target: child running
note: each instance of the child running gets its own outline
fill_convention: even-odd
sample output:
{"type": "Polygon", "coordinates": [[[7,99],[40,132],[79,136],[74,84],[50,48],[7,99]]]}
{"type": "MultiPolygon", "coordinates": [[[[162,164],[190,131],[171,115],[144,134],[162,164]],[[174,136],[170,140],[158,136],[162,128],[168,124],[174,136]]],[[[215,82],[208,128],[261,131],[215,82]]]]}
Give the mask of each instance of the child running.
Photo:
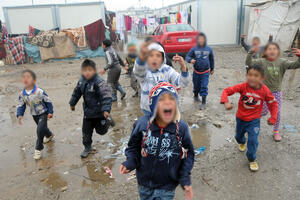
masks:
{"type": "Polygon", "coordinates": [[[105,81],[97,74],[96,69],[96,64],[91,60],[85,59],[81,66],[81,77],[78,82],[74,90],[71,98],[69,102],[71,110],[74,111],[77,103],[83,95],[83,108],[84,114],[82,128],[82,140],[84,146],[84,150],[81,154],[81,157],[84,158],[88,157],[92,150],[92,136],[94,128],[98,134],[103,135],[106,133],[110,125],[113,126],[114,124],[112,120],[109,115],[111,110],[112,102],[111,90],[105,81]]]}
{"type": "Polygon", "coordinates": [[[151,111],[151,115],[143,116],[136,121],[125,152],[127,159],[120,167],[120,174],[125,174],[135,169],[138,183],[139,196],[141,200],[152,200],[157,199],[166,200],[170,200],[174,199],[176,187],[180,184],[185,191],[186,200],[192,200],[193,194],[190,175],[194,162],[194,151],[189,130],[188,124],[180,119],[180,113],[178,107],[178,95],[175,87],[169,83],[161,82],[154,87],[150,92],[149,99],[151,111]]]}
{"type": "MultiPolygon", "coordinates": [[[[279,131],[281,116],[282,94],[281,90],[282,82],[286,70],[291,69],[295,69],[300,68],[300,49],[293,49],[292,53],[298,56],[297,61],[289,61],[286,59],[280,58],[280,49],[278,43],[271,42],[265,46],[264,52],[263,54],[263,58],[254,59],[252,55],[257,54],[258,48],[252,48],[248,53],[246,61],[246,65],[250,65],[257,64],[262,65],[265,71],[266,77],[264,83],[271,91],[275,97],[278,103],[278,112],[277,121],[273,129],[273,137],[276,142],[280,142],[282,138],[279,131]]],[[[268,114],[268,109],[266,105],[264,105],[263,114],[264,115],[268,114]]]]}
{"type": "Polygon", "coordinates": [[[108,69],[108,74],[107,81],[108,83],[112,89],[112,100],[113,102],[117,101],[117,92],[118,90],[121,94],[121,100],[125,99],[126,94],[119,82],[119,80],[121,73],[121,69],[120,65],[124,67],[125,67],[125,65],[119,54],[113,49],[111,40],[105,39],[103,42],[102,47],[105,52],[107,64],[105,68],[100,71],[103,76],[108,69]]]}
{"type": "Polygon", "coordinates": [[[214,74],[214,56],[212,48],[211,48],[207,45],[207,41],[206,37],[204,33],[199,33],[197,37],[197,46],[192,48],[186,57],[186,61],[193,64],[194,68],[193,77],[193,81],[194,89],[193,87],[194,96],[194,100],[198,102],[200,101],[199,97],[199,93],[202,98],[202,102],[200,108],[202,110],[206,108],[206,103],[208,92],[209,76],[214,74]]]}
{"type": "Polygon", "coordinates": [[[31,113],[35,122],[37,125],[37,138],[34,155],[34,159],[39,160],[42,156],[42,151],[44,147],[43,143],[47,143],[51,141],[54,137],[53,133],[49,130],[47,125],[47,121],[53,117],[53,106],[51,101],[45,91],[40,88],[36,86],[36,75],[33,71],[29,70],[23,70],[21,80],[24,86],[23,90],[19,96],[19,104],[17,108],[17,117],[19,123],[21,126],[24,113],[26,109],[26,105],[30,107],[31,113]]]}
{"type": "Polygon", "coordinates": [[[189,74],[188,69],[182,57],[177,55],[173,57],[174,61],[179,63],[181,67],[181,75],[177,72],[171,67],[165,64],[166,62],[166,57],[165,52],[160,44],[154,43],[149,44],[147,43],[142,43],[140,50],[140,54],[135,63],[133,70],[134,73],[141,86],[141,98],[140,105],[142,110],[145,115],[150,115],[150,109],[148,97],[149,95],[149,91],[158,83],[163,81],[168,82],[178,87],[183,86],[181,87],[186,87],[189,83],[189,74]]]}
{"type": "Polygon", "coordinates": [[[137,56],[137,52],[136,45],[133,43],[129,43],[127,46],[127,50],[128,54],[125,61],[125,69],[126,69],[128,74],[130,77],[130,84],[135,93],[134,93],[133,97],[138,97],[139,93],[139,91],[140,87],[138,82],[135,76],[132,71],[133,71],[134,64],[137,56]]]}
{"type": "Polygon", "coordinates": [[[246,142],[245,133],[248,132],[247,151],[246,155],[249,161],[249,166],[251,171],[256,171],[259,169],[258,164],[256,160],[256,154],[258,147],[258,137],[260,129],[260,120],[262,112],[263,106],[263,102],[265,102],[269,108],[271,113],[271,117],[267,120],[270,125],[275,124],[277,117],[277,103],[274,97],[270,91],[267,86],[262,83],[265,77],[263,69],[261,65],[256,64],[254,65],[248,65],[246,77],[247,81],[243,83],[230,87],[226,88],[223,92],[221,98],[221,103],[223,103],[226,109],[229,110],[233,108],[232,104],[228,102],[228,97],[236,93],[240,93],[240,97],[238,105],[238,109],[236,115],[236,133],[235,137],[237,142],[239,145],[239,150],[243,153],[246,149],[246,142]]]}

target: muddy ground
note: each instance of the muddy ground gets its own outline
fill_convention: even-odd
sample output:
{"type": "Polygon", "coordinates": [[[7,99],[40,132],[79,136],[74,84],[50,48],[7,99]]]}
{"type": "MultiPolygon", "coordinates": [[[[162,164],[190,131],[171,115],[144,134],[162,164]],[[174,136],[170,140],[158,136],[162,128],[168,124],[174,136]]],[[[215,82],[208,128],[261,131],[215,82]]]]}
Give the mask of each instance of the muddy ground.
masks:
{"type": "MultiPolygon", "coordinates": [[[[104,136],[94,135],[94,143],[95,153],[87,159],[80,159],[79,155],[83,148],[81,142],[82,107],[80,102],[73,113],[69,110],[68,101],[79,76],[81,61],[63,61],[40,64],[0,67],[0,200],[33,200],[37,199],[52,200],[58,200],[81,199],[92,200],[96,199],[105,200],[121,199],[132,200],[138,199],[136,179],[131,174],[122,176],[118,174],[119,165],[125,159],[123,152],[131,132],[133,121],[142,114],[139,108],[139,100],[131,97],[133,92],[129,85],[129,80],[125,75],[121,75],[121,82],[128,94],[125,100],[113,104],[112,114],[118,124],[104,136]],[[20,72],[27,68],[36,71],[38,78],[38,85],[46,90],[54,102],[55,116],[48,125],[55,134],[55,141],[46,145],[44,151],[44,157],[37,162],[32,158],[36,136],[35,129],[36,127],[27,109],[22,127],[16,124],[15,114],[18,94],[22,87],[19,81],[20,72]],[[104,165],[110,167],[114,177],[110,178],[103,169],[104,165]]],[[[210,81],[208,107],[206,111],[199,111],[199,104],[193,102],[192,95],[192,84],[180,92],[181,109],[183,113],[183,117],[190,125],[195,124],[199,125],[199,129],[192,129],[193,142],[195,147],[206,146],[205,152],[197,157],[192,174],[193,186],[196,200],[203,199],[207,200],[224,199],[228,200],[243,199],[255,200],[300,199],[300,126],[299,122],[300,114],[300,71],[289,71],[285,77],[283,91],[284,96],[282,121],[281,132],[283,136],[283,141],[279,143],[273,142],[271,127],[267,125],[266,118],[262,118],[262,127],[259,139],[258,161],[260,165],[260,171],[253,173],[249,171],[248,164],[245,154],[238,152],[236,143],[233,138],[235,130],[235,117],[238,95],[231,98],[235,105],[235,109],[231,111],[225,111],[219,100],[223,88],[243,81],[245,70],[244,66],[245,52],[239,47],[214,48],[216,61],[216,71],[210,81]]],[[[175,200],[184,200],[182,189],[178,187],[175,200]]],[[[98,68],[103,67],[105,62],[103,58],[95,58],[98,68]]]]}

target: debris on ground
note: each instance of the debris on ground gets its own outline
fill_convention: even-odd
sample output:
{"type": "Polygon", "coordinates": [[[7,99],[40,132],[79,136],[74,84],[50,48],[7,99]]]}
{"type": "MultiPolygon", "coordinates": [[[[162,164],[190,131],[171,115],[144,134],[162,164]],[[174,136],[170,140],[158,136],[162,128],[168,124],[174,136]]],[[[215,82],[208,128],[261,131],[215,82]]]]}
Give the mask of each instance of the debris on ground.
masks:
{"type": "Polygon", "coordinates": [[[294,133],[297,131],[294,125],[284,124],[283,125],[283,130],[284,128],[287,132],[294,133]]]}
{"type": "Polygon", "coordinates": [[[65,186],[61,188],[61,192],[63,192],[67,190],[68,188],[69,187],[65,186]]]}
{"type": "Polygon", "coordinates": [[[191,129],[198,129],[200,127],[196,124],[192,124],[191,129]]]}
{"type": "Polygon", "coordinates": [[[109,178],[114,178],[113,175],[113,174],[110,168],[106,166],[102,168],[104,169],[106,173],[110,175],[109,178]]]}
{"type": "Polygon", "coordinates": [[[131,174],[130,175],[127,179],[128,181],[136,178],[136,173],[134,172],[131,174]]]}
{"type": "Polygon", "coordinates": [[[206,147],[204,146],[201,147],[194,150],[195,155],[199,155],[205,151],[206,147]]]}
{"type": "Polygon", "coordinates": [[[221,122],[213,122],[213,125],[218,128],[221,128],[222,126],[221,122]]]}

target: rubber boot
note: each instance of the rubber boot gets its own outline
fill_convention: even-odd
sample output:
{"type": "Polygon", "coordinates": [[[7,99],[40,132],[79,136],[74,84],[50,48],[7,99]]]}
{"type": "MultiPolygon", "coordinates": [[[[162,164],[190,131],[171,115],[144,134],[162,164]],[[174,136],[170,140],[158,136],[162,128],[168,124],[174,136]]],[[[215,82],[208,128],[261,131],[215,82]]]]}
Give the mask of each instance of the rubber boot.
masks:
{"type": "Polygon", "coordinates": [[[121,94],[121,100],[123,100],[125,98],[126,94],[126,93],[123,89],[121,85],[118,85],[117,89],[121,94]]]}
{"type": "Polygon", "coordinates": [[[206,97],[208,96],[202,96],[202,102],[200,106],[200,110],[202,110],[206,109],[206,97]]]}
{"type": "Polygon", "coordinates": [[[86,146],[84,150],[81,154],[81,158],[87,158],[91,151],[92,150],[90,146],[87,147],[86,146]]]}
{"type": "Polygon", "coordinates": [[[112,96],[112,102],[116,102],[117,100],[117,93],[113,93],[112,96]]]}

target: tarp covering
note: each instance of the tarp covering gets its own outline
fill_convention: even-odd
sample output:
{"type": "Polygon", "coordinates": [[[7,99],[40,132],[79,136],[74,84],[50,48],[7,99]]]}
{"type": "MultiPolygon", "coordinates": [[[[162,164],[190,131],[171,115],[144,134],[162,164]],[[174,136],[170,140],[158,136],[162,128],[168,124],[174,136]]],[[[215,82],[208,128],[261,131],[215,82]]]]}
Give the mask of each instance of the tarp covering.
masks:
{"type": "Polygon", "coordinates": [[[249,5],[251,6],[249,26],[248,33],[248,41],[250,41],[253,37],[258,36],[261,40],[263,44],[267,43],[269,35],[273,35],[273,41],[277,42],[280,46],[282,50],[288,50],[291,46],[294,38],[300,25],[300,0],[287,0],[285,1],[268,1],[264,3],[249,5]]]}
{"type": "Polygon", "coordinates": [[[39,46],[34,45],[27,43],[27,36],[24,36],[24,45],[25,51],[28,56],[32,58],[32,60],[36,63],[41,63],[41,58],[40,53],[39,46]]]}

